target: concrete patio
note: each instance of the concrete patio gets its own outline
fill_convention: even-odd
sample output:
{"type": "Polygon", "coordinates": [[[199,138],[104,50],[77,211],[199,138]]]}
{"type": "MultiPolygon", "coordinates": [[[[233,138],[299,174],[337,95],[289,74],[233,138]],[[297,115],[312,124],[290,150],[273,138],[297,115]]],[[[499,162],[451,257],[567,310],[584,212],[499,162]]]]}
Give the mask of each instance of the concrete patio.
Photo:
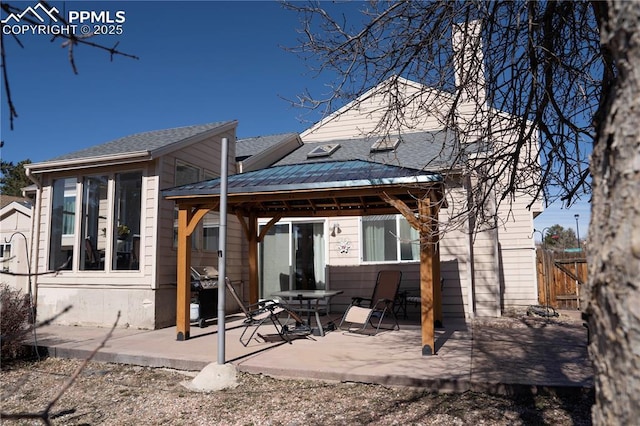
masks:
{"type": "MultiPolygon", "coordinates": [[[[359,336],[335,330],[322,337],[314,336],[295,340],[290,344],[281,341],[267,342],[254,340],[245,348],[239,342],[242,320],[237,317],[228,318],[225,345],[225,361],[234,364],[238,371],[284,378],[297,378],[419,387],[440,392],[460,392],[471,390],[505,393],[524,392],[537,392],[543,389],[552,389],[593,387],[593,371],[587,353],[587,333],[574,312],[561,313],[561,320],[532,317],[487,319],[468,322],[445,321],[445,327],[436,331],[436,356],[421,356],[421,327],[415,322],[402,322],[400,331],[387,331],[374,336],[359,336]]],[[[117,329],[93,359],[100,361],[197,371],[217,360],[217,328],[215,321],[205,328],[191,327],[191,339],[177,342],[175,327],[158,330],[117,329]]],[[[107,328],[58,326],[52,325],[38,329],[37,345],[47,350],[50,357],[85,358],[96,348],[108,333],[107,328]]]]}

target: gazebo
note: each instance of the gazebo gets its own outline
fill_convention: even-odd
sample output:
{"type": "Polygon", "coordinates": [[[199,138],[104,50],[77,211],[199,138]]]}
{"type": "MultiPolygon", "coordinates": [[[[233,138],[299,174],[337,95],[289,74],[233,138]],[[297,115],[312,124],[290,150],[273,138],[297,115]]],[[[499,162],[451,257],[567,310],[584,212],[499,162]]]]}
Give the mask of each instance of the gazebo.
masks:
{"type": "MultiPolygon", "coordinates": [[[[435,321],[442,322],[442,308],[440,286],[435,284],[440,282],[440,259],[438,245],[438,212],[444,204],[444,182],[442,176],[436,173],[359,160],[320,162],[273,167],[229,176],[227,183],[227,212],[238,217],[248,243],[249,289],[249,303],[258,301],[258,245],[271,226],[284,217],[325,217],[377,215],[401,213],[420,234],[420,271],[422,355],[435,355],[434,338],[435,321]],[[271,218],[261,230],[258,226],[258,218],[271,218]]],[[[220,211],[221,178],[210,180],[163,190],[165,199],[176,201],[178,208],[177,285],[177,340],[187,340],[190,332],[190,284],[191,236],[198,224],[209,211],[220,211]]]]}

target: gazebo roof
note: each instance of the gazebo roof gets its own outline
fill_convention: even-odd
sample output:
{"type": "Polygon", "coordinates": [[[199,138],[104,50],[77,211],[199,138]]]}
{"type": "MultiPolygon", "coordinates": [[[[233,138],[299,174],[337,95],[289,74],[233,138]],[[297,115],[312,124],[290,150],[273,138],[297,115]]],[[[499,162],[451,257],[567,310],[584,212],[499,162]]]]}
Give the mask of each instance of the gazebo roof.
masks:
{"type": "MultiPolygon", "coordinates": [[[[416,198],[444,182],[442,176],[436,173],[358,160],[286,165],[228,176],[227,190],[229,211],[254,211],[259,217],[288,216],[326,216],[398,213],[396,209],[383,199],[384,195],[392,195],[410,205],[416,204],[416,198]]],[[[184,204],[202,205],[219,203],[221,178],[165,189],[162,196],[184,204]]]]}

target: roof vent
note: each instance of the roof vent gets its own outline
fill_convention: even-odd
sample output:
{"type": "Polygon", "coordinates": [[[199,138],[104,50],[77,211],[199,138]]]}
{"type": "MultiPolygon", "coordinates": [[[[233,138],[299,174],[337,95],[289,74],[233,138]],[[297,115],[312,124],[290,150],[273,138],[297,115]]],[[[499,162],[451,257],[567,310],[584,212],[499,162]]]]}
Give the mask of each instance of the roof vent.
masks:
{"type": "Polygon", "coordinates": [[[311,151],[307,154],[307,158],[327,157],[334,153],[340,146],[340,144],[324,144],[316,147],[311,151]]]}
{"type": "Polygon", "coordinates": [[[386,136],[377,139],[371,147],[370,152],[374,152],[394,150],[398,145],[400,141],[400,137],[394,137],[386,136]]]}

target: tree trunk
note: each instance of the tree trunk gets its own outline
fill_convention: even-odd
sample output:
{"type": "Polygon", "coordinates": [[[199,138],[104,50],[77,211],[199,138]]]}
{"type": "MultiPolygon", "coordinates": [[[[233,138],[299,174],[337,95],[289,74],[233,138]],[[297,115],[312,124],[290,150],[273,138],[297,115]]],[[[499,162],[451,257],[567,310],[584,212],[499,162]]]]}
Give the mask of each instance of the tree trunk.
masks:
{"type": "Polygon", "coordinates": [[[602,18],[601,44],[611,53],[618,72],[618,77],[604,105],[605,122],[600,125],[597,141],[593,154],[591,168],[593,179],[593,199],[588,250],[589,280],[585,312],[590,315],[591,343],[589,349],[595,369],[596,403],[593,409],[593,424],[637,424],[640,413],[640,292],[640,169],[640,34],[640,3],[609,0],[608,15],[602,18]]]}

